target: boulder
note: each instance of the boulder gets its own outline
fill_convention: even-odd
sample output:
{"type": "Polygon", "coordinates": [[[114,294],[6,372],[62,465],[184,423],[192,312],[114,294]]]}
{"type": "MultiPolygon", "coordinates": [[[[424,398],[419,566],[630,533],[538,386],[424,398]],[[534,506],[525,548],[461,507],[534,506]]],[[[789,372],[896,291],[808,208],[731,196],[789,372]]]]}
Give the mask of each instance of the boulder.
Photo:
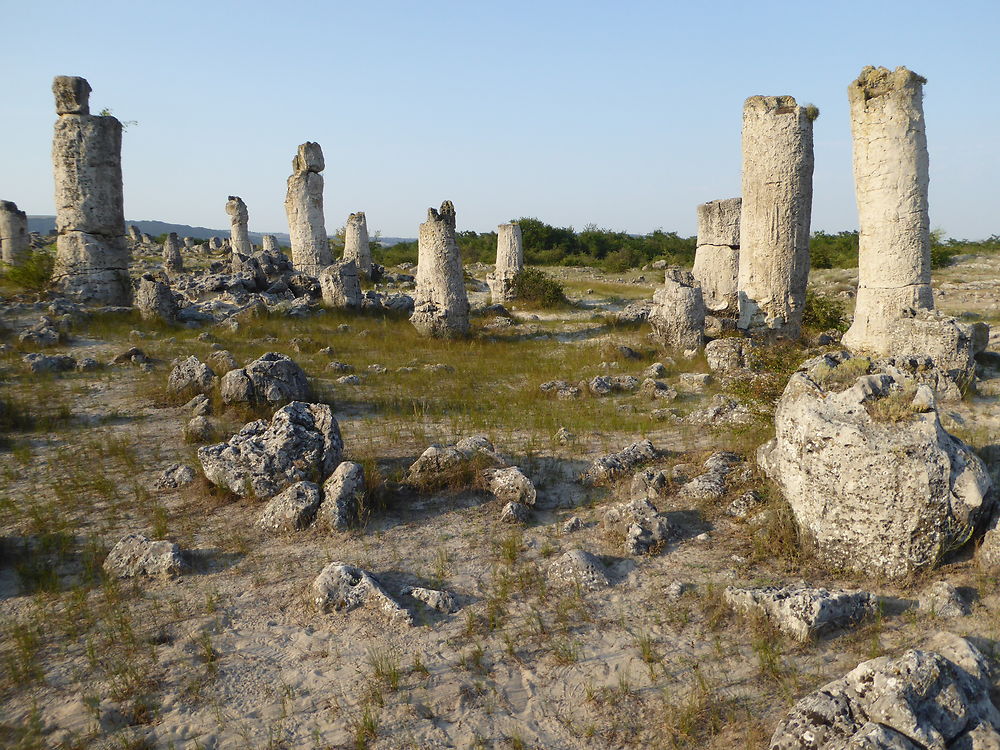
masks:
{"type": "Polygon", "coordinates": [[[658,452],[649,440],[643,440],[632,444],[618,452],[606,455],[595,460],[581,478],[586,484],[595,485],[607,483],[645,462],[651,461],[658,457],[658,452]]]}
{"type": "Polygon", "coordinates": [[[534,506],[536,499],[536,490],[530,479],[516,466],[502,469],[489,469],[483,472],[489,491],[501,502],[514,502],[529,506],[534,506]]]}
{"type": "Polygon", "coordinates": [[[505,504],[501,511],[499,519],[502,523],[519,524],[525,524],[529,522],[531,517],[531,511],[530,507],[522,503],[514,501],[510,501],[505,504]]]}
{"type": "Polygon", "coordinates": [[[178,399],[186,399],[192,397],[196,394],[210,394],[217,377],[212,369],[201,362],[196,356],[192,355],[177,362],[168,377],[167,392],[178,399]]]}
{"type": "Polygon", "coordinates": [[[579,585],[582,589],[597,590],[608,587],[611,583],[606,566],[599,558],[588,552],[578,549],[568,551],[557,558],[550,564],[547,573],[547,577],[550,583],[575,586],[579,585]]]}
{"type": "Polygon", "coordinates": [[[873,614],[877,603],[876,598],[867,592],[858,590],[830,590],[799,584],[750,588],[727,587],[724,598],[733,607],[745,612],[762,614],[770,620],[778,629],[800,641],[807,641],[829,630],[843,628],[856,624],[873,614]]]}
{"type": "Polygon", "coordinates": [[[135,296],[135,305],[143,320],[161,320],[167,323],[176,323],[178,312],[178,305],[168,284],[158,280],[151,274],[142,274],[139,280],[138,289],[135,296]]]}
{"type": "Polygon", "coordinates": [[[729,373],[746,367],[746,340],[739,338],[721,338],[709,342],[705,347],[705,355],[710,371],[721,373],[729,373]]]}
{"type": "Polygon", "coordinates": [[[337,262],[324,268],[320,273],[318,277],[324,304],[330,307],[341,309],[357,309],[361,307],[362,301],[362,296],[357,266],[354,260],[337,262]]]}
{"type": "Polygon", "coordinates": [[[885,656],[863,662],[845,676],[826,685],[797,702],[775,730],[770,741],[770,750],[801,750],[808,748],[839,750],[870,748],[917,750],[924,748],[983,750],[1000,746],[1000,712],[991,700],[990,668],[986,658],[967,640],[951,634],[942,633],[933,638],[927,649],[910,649],[897,658],[885,656]]]}
{"type": "Polygon", "coordinates": [[[266,531],[285,532],[305,529],[312,523],[323,498],[319,486],[313,482],[301,481],[288,487],[270,500],[262,511],[257,523],[258,527],[266,531]]]}
{"type": "Polygon", "coordinates": [[[242,368],[231,370],[224,375],[221,382],[221,395],[224,403],[280,404],[292,401],[307,401],[312,395],[306,374],[299,365],[286,355],[274,352],[269,352],[242,368]]]}
{"type": "Polygon", "coordinates": [[[446,614],[455,612],[459,609],[458,604],[453,594],[447,591],[438,590],[419,587],[405,587],[402,593],[408,595],[415,600],[420,602],[429,608],[446,614]]]}
{"type": "Polygon", "coordinates": [[[703,342],[705,319],[705,307],[701,290],[690,273],[679,269],[668,269],[663,287],[654,293],[653,304],[648,316],[648,320],[652,328],[652,337],[662,346],[681,351],[700,348],[703,342]]]}
{"type": "Polygon", "coordinates": [[[657,508],[646,498],[636,498],[610,507],[606,510],[603,521],[607,529],[621,532],[624,536],[624,549],[626,554],[637,555],[651,554],[657,552],[666,544],[673,530],[667,518],[659,514],[657,508]]]}
{"type": "Polygon", "coordinates": [[[919,610],[938,617],[947,618],[961,617],[970,614],[971,609],[968,603],[956,587],[945,581],[937,581],[925,589],[919,597],[919,610]]]}
{"type": "Polygon", "coordinates": [[[179,463],[175,463],[163,470],[154,481],[153,485],[154,489],[169,489],[178,488],[190,484],[194,481],[196,476],[195,471],[192,467],[179,463]]]}
{"type": "Polygon", "coordinates": [[[403,623],[408,625],[412,624],[412,616],[382,586],[374,575],[362,569],[339,562],[334,562],[327,565],[313,582],[312,588],[315,606],[323,613],[333,609],[350,611],[360,607],[370,607],[376,609],[390,621],[403,623]]]}
{"type": "Polygon", "coordinates": [[[122,578],[143,576],[158,577],[169,577],[181,573],[186,567],[178,545],[165,540],[153,541],[141,534],[129,534],[122,538],[112,549],[103,563],[103,569],[111,575],[122,578]]]}
{"type": "Polygon", "coordinates": [[[207,480],[238,495],[270,498],[294,482],[324,480],[341,462],[343,446],[338,423],[328,405],[303,403],[296,401],[278,409],[270,421],[258,420],[247,424],[227,442],[204,447],[197,451],[207,480]]]}
{"type": "Polygon", "coordinates": [[[781,489],[803,534],[821,559],[835,566],[897,579],[934,565],[942,556],[967,542],[975,527],[988,518],[994,502],[990,477],[982,460],[963,442],[942,429],[936,407],[920,413],[910,408],[915,392],[913,384],[886,374],[867,374],[855,378],[849,354],[812,359],[791,376],[775,412],[775,437],[758,450],[758,462],[781,489]]]}
{"type": "Polygon", "coordinates": [[[363,467],[357,463],[346,461],[339,465],[323,485],[323,501],[319,514],[319,520],[330,530],[345,530],[358,520],[360,502],[366,490],[363,467]]]}

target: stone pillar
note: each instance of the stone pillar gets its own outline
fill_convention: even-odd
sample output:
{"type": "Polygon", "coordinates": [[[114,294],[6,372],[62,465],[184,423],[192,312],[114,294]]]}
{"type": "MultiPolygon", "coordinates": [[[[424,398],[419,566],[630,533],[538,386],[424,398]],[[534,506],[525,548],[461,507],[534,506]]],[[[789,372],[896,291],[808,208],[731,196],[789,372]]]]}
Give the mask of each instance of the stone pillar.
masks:
{"type": "Polygon", "coordinates": [[[515,297],[513,285],[515,277],[523,269],[523,243],[521,229],[518,223],[500,224],[497,229],[497,250],[496,263],[493,273],[487,276],[487,280],[491,293],[491,301],[495,304],[511,301],[515,297]]]}
{"type": "Polygon", "coordinates": [[[53,285],[64,293],[82,301],[114,305],[130,305],[132,288],[128,272],[129,253],[124,222],[121,159],[122,125],[112,116],[93,116],[89,114],[90,85],[83,77],[57,76],[53,83],[57,114],[53,144],[57,242],[57,252],[53,277],[53,285]]]}
{"type": "Polygon", "coordinates": [[[744,106],[742,142],[743,163],[738,284],[739,292],[739,328],[754,332],[772,332],[791,339],[799,338],[809,269],[809,244],[812,196],[813,152],[813,120],[818,114],[815,108],[799,107],[792,96],[755,96],[747,99],[744,106]]]}
{"type": "Polygon", "coordinates": [[[237,196],[229,196],[226,206],[226,211],[230,218],[231,226],[230,250],[234,253],[238,252],[245,255],[253,254],[248,232],[248,209],[243,200],[237,196]]]}
{"type": "Polygon", "coordinates": [[[929,167],[921,89],[926,80],[902,66],[893,71],[868,66],[848,88],[851,111],[854,177],[859,218],[859,280],[853,324],[843,338],[844,345],[853,350],[887,355],[894,323],[920,309],[934,308],[931,285],[928,201],[929,167]]]}
{"type": "Polygon", "coordinates": [[[130,240],[136,243],[141,242],[141,234],[139,228],[135,225],[129,225],[128,230],[128,236],[130,240]]]}
{"type": "Polygon", "coordinates": [[[700,283],[706,309],[714,313],[724,314],[738,312],[738,277],[739,267],[741,198],[711,201],[697,206],[698,225],[697,246],[693,269],[694,278],[700,283]]]}
{"type": "Polygon", "coordinates": [[[292,163],[293,173],[288,179],[285,207],[289,223],[292,265],[297,270],[317,277],[321,270],[332,263],[333,259],[326,232],[323,205],[323,192],[324,180],[320,173],[325,167],[324,157],[319,143],[309,142],[300,145],[292,163]]]}
{"type": "Polygon", "coordinates": [[[345,242],[343,260],[355,260],[358,270],[366,276],[371,274],[372,260],[365,212],[357,212],[349,215],[345,228],[345,242]]]}
{"type": "Polygon", "coordinates": [[[147,233],[142,233],[140,237],[141,243],[145,245],[152,245],[153,243],[152,237],[147,233]]]}
{"type": "Polygon", "coordinates": [[[276,238],[274,235],[267,234],[262,236],[262,251],[268,253],[276,253],[280,252],[280,247],[276,238]]]}
{"type": "Polygon", "coordinates": [[[209,238],[208,247],[210,251],[218,251],[223,248],[223,244],[219,237],[214,237],[209,238]]]}
{"type": "Polygon", "coordinates": [[[18,265],[27,259],[30,249],[30,240],[26,212],[19,210],[14,202],[0,201],[0,261],[9,265],[18,265]]]}
{"type": "Polygon", "coordinates": [[[184,237],[182,240],[184,249],[189,250],[193,249],[195,245],[193,237],[184,237]]]}
{"type": "Polygon", "coordinates": [[[664,286],[653,294],[653,305],[647,317],[652,329],[652,338],[663,347],[683,352],[698,349],[704,344],[705,308],[702,292],[691,273],[678,267],[667,267],[665,274],[664,286]]]}
{"type": "Polygon", "coordinates": [[[410,320],[421,334],[442,337],[455,337],[467,334],[469,327],[469,305],[464,282],[464,271],[458,246],[455,237],[456,215],[454,205],[449,201],[444,201],[439,212],[429,208],[427,221],[420,225],[418,240],[418,265],[417,269],[414,312],[410,320]]]}
{"type": "Polygon", "coordinates": [[[163,246],[163,264],[165,269],[169,271],[181,271],[183,268],[183,262],[180,250],[180,244],[176,233],[171,232],[166,236],[163,246]]]}

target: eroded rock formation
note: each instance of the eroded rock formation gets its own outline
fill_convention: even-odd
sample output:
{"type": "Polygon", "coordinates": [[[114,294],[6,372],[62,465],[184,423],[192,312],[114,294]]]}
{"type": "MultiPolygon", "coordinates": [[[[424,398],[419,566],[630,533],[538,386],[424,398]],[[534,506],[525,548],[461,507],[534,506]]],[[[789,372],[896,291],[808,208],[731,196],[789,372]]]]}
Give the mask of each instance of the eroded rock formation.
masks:
{"type": "Polygon", "coordinates": [[[516,223],[500,224],[497,229],[497,249],[496,264],[493,272],[486,277],[491,293],[491,299],[494,304],[501,304],[514,299],[514,280],[523,267],[523,241],[520,225],[516,223]]]}
{"type": "Polygon", "coordinates": [[[321,173],[326,163],[319,143],[307,142],[300,145],[292,163],[293,173],[288,179],[285,205],[289,226],[292,265],[295,269],[313,276],[318,276],[321,270],[333,262],[326,232],[323,205],[323,193],[324,181],[321,173]]]}
{"type": "Polygon", "coordinates": [[[455,237],[456,215],[454,205],[446,200],[439,211],[429,208],[427,221],[420,225],[418,244],[418,265],[416,277],[415,308],[410,320],[421,334],[442,337],[454,337],[466,334],[469,328],[469,304],[464,282],[464,270],[459,249],[455,237]]]}
{"type": "Polygon", "coordinates": [[[741,198],[711,201],[697,206],[698,229],[696,254],[692,271],[695,278],[700,284],[706,308],[713,313],[735,313],[738,308],[738,280],[739,266],[741,198]]]}

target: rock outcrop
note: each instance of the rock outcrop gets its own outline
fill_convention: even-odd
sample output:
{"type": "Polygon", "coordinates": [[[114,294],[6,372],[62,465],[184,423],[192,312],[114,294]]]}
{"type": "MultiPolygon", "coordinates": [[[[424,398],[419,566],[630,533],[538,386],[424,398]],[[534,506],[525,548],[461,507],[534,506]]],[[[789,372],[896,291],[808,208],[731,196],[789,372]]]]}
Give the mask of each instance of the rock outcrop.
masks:
{"type": "Polygon", "coordinates": [[[362,304],[362,295],[357,265],[354,260],[345,260],[332,263],[325,268],[318,274],[318,278],[324,304],[330,307],[340,309],[359,309],[362,304]]]}
{"type": "Polygon", "coordinates": [[[647,317],[652,329],[652,336],[662,347],[683,351],[701,348],[704,339],[705,309],[702,292],[691,273],[678,268],[667,268],[663,287],[654,292],[653,305],[647,317]]]}
{"type": "Polygon", "coordinates": [[[152,274],[142,274],[138,282],[138,287],[135,297],[135,305],[143,320],[161,320],[167,323],[176,323],[178,312],[177,302],[168,284],[155,278],[152,274]]]}
{"type": "Polygon", "coordinates": [[[0,261],[5,264],[12,265],[19,265],[26,260],[30,250],[30,240],[26,212],[19,210],[15,203],[8,201],[0,201],[0,261]]]}
{"type": "Polygon", "coordinates": [[[120,306],[131,304],[132,288],[128,273],[129,253],[124,222],[121,159],[122,125],[115,117],[89,115],[90,85],[84,78],[57,75],[53,83],[58,119],[56,123],[52,152],[55,182],[57,250],[52,279],[56,289],[81,301],[120,306]]]}
{"type": "Polygon", "coordinates": [[[758,613],[768,618],[777,628],[800,641],[806,641],[828,631],[848,627],[858,623],[875,613],[877,599],[867,592],[858,590],[830,590],[800,584],[751,588],[728,587],[725,592],[725,599],[733,607],[748,613],[758,613]]]}
{"type": "Polygon", "coordinates": [[[364,212],[356,212],[349,215],[345,228],[343,261],[355,261],[358,272],[369,278],[372,270],[372,261],[366,217],[364,212]]]}
{"type": "Polygon", "coordinates": [[[813,151],[813,120],[817,113],[815,109],[799,106],[792,96],[752,96],[744,104],[742,142],[743,160],[738,287],[739,291],[739,328],[757,333],[773,333],[796,340],[800,336],[809,266],[809,247],[812,199],[813,151]]]}
{"type": "Polygon", "coordinates": [[[293,402],[277,410],[270,422],[261,419],[247,424],[227,442],[199,448],[198,454],[206,479],[240,496],[271,497],[289,485],[301,481],[321,481],[331,474],[342,460],[343,445],[338,424],[328,405],[293,402]]]}
{"type": "Polygon", "coordinates": [[[270,351],[242,368],[231,370],[224,375],[221,382],[221,396],[224,403],[279,404],[292,401],[302,401],[310,399],[311,391],[306,374],[296,362],[286,355],[270,351]]]}
{"type": "Polygon", "coordinates": [[[930,389],[887,374],[858,374],[854,359],[845,353],[837,357],[827,356],[806,362],[790,379],[775,411],[776,437],[758,450],[758,462],[784,493],[804,537],[826,563],[896,579],[935,564],[943,555],[967,542],[977,524],[987,518],[993,504],[991,481],[984,463],[964,442],[943,431],[930,389]]]}
{"type": "Polygon", "coordinates": [[[398,601],[387,592],[375,576],[369,572],[340,562],[333,562],[326,566],[314,581],[312,587],[314,603],[321,612],[326,612],[332,609],[349,611],[362,607],[371,607],[390,621],[408,625],[412,623],[412,618],[408,611],[400,605],[398,601]]]}
{"type": "Polygon", "coordinates": [[[968,641],[952,634],[940,633],[923,649],[910,649],[897,658],[883,656],[862,663],[845,676],[828,684],[798,701],[774,731],[770,744],[771,750],[802,750],[806,748],[833,750],[856,748],[970,750],[1000,747],[1000,712],[991,700],[990,662],[968,641]]]}

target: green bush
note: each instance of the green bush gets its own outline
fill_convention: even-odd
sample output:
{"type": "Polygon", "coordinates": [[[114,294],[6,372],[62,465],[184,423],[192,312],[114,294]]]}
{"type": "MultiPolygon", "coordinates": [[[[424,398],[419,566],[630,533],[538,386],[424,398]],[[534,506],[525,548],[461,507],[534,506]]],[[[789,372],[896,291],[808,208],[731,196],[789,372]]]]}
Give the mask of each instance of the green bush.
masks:
{"type": "Polygon", "coordinates": [[[809,328],[821,331],[832,329],[846,331],[849,326],[849,322],[845,307],[842,303],[835,299],[817,294],[809,289],[806,296],[806,301],[803,313],[803,326],[809,328]]]}
{"type": "Polygon", "coordinates": [[[10,265],[6,267],[6,278],[13,284],[27,291],[34,292],[44,291],[50,284],[54,268],[55,254],[50,248],[31,251],[25,261],[16,265],[10,265]]]}
{"type": "Polygon", "coordinates": [[[518,301],[534,304],[543,308],[553,308],[564,307],[569,304],[562,285],[536,268],[525,267],[517,275],[514,280],[514,291],[518,301]]]}

